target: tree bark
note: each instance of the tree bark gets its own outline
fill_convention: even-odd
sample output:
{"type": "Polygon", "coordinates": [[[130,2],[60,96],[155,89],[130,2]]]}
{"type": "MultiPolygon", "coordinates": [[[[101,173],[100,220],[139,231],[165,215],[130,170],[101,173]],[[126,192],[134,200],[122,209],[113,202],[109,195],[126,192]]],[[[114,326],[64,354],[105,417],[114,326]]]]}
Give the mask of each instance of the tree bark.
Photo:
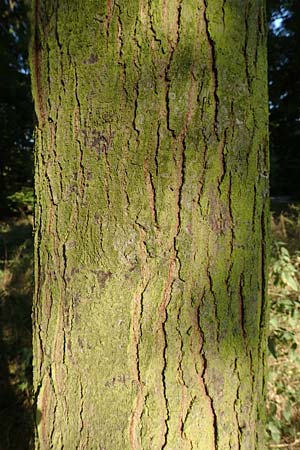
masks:
{"type": "Polygon", "coordinates": [[[265,356],[266,326],[266,257],[268,222],[268,153],[265,0],[169,0],[46,1],[34,0],[32,11],[33,24],[31,54],[33,91],[38,122],[36,133],[36,198],[34,336],[34,385],[37,407],[36,450],[79,450],[264,450],[265,356]]]}

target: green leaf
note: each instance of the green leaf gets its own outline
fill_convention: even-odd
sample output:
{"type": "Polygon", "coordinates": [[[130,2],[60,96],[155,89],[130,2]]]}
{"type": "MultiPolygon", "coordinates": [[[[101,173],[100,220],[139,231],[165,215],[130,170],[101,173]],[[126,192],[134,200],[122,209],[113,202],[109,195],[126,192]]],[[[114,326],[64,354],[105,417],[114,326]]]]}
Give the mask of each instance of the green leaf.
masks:
{"type": "Polygon", "coordinates": [[[289,401],[287,401],[285,405],[285,407],[283,411],[283,416],[287,422],[289,422],[291,418],[291,405],[289,401]]]}
{"type": "Polygon", "coordinates": [[[281,439],[281,431],[276,424],[272,421],[273,422],[269,422],[268,427],[269,430],[271,434],[272,439],[275,443],[279,443],[281,439]]]}
{"type": "Polygon", "coordinates": [[[281,250],[280,248],[282,256],[284,256],[290,258],[289,252],[285,247],[281,247],[281,250]]]}
{"type": "Polygon", "coordinates": [[[289,287],[293,290],[297,292],[299,288],[297,280],[293,277],[289,277],[288,281],[287,283],[289,287]]]}

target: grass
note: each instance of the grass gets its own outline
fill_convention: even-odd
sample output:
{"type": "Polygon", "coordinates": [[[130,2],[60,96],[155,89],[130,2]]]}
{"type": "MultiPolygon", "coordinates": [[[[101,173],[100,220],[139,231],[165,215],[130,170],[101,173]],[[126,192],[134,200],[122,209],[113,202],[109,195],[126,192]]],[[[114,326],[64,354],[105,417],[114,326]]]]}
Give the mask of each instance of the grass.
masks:
{"type": "MultiPolygon", "coordinates": [[[[33,291],[33,258],[32,217],[10,219],[0,223],[0,403],[0,450],[32,450],[33,423],[31,364],[31,307],[33,291]]],[[[286,207],[284,212],[278,211],[273,214],[272,223],[273,244],[270,271],[269,294],[271,306],[270,317],[268,399],[267,405],[268,411],[267,433],[269,437],[269,449],[300,450],[300,291],[299,287],[300,251],[300,207],[286,207]]]]}

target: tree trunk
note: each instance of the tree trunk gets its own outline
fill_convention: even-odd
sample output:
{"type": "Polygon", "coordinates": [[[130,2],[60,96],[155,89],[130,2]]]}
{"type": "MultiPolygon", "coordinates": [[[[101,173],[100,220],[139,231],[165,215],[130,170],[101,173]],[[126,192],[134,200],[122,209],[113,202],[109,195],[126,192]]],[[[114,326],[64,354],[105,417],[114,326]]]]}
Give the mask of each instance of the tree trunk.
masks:
{"type": "Polygon", "coordinates": [[[266,45],[265,9],[264,0],[243,1],[173,0],[35,1],[33,5],[33,26],[31,52],[33,92],[38,120],[36,135],[36,245],[35,262],[36,290],[33,313],[34,329],[34,383],[37,405],[37,427],[36,450],[79,450],[264,450],[264,395],[266,303],[266,267],[268,188],[266,45]]]}

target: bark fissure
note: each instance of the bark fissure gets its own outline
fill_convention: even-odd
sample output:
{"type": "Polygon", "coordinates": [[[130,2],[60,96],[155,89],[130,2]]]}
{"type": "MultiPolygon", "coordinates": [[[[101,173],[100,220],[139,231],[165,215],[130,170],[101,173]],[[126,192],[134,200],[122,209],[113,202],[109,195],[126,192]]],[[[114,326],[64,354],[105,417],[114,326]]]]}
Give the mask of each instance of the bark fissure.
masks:
{"type": "Polygon", "coordinates": [[[211,35],[210,31],[208,13],[207,14],[208,6],[208,0],[203,0],[204,6],[204,12],[203,16],[205,24],[207,38],[210,46],[210,57],[211,71],[213,86],[213,94],[215,103],[214,104],[214,131],[218,136],[218,110],[219,106],[218,85],[218,77],[217,60],[217,56],[215,47],[215,43],[211,35]]]}
{"type": "Polygon", "coordinates": [[[225,9],[227,0],[223,0],[222,5],[222,19],[224,30],[225,32],[225,9]]]}
{"type": "Polygon", "coordinates": [[[79,201],[84,202],[84,198],[85,190],[86,179],[84,163],[84,153],[82,143],[79,132],[80,128],[81,118],[81,105],[78,92],[79,88],[77,69],[76,64],[71,57],[69,57],[71,65],[73,67],[74,73],[75,87],[74,91],[77,108],[75,112],[75,131],[77,135],[76,137],[77,145],[79,152],[79,185],[78,187],[79,191],[79,197],[76,201],[77,207],[77,214],[79,214],[80,209],[80,205],[79,201]]]}
{"type": "Polygon", "coordinates": [[[168,305],[171,300],[172,292],[172,286],[174,282],[175,278],[176,262],[176,251],[177,250],[173,249],[169,265],[168,273],[164,288],[162,297],[162,301],[159,307],[160,316],[161,320],[160,325],[160,330],[158,330],[161,336],[162,346],[162,367],[161,376],[162,386],[163,402],[165,406],[165,419],[164,433],[163,431],[161,450],[166,448],[169,430],[168,426],[168,422],[170,418],[169,401],[168,402],[167,389],[166,378],[167,360],[168,336],[166,330],[166,323],[168,319],[168,313],[167,309],[168,305]]]}
{"type": "Polygon", "coordinates": [[[149,200],[149,204],[153,221],[154,224],[157,230],[159,228],[158,225],[157,213],[156,204],[156,193],[152,175],[150,171],[146,169],[146,181],[148,193],[149,200]]]}
{"type": "Polygon", "coordinates": [[[135,380],[138,390],[135,402],[135,406],[132,412],[130,420],[129,434],[131,450],[141,449],[140,430],[141,418],[145,402],[143,383],[141,379],[139,355],[139,343],[142,335],[141,328],[141,324],[143,313],[143,297],[149,283],[149,276],[147,266],[147,251],[145,241],[146,234],[144,229],[138,225],[140,237],[140,244],[141,272],[141,282],[135,295],[134,296],[134,300],[132,318],[132,341],[133,351],[132,349],[133,357],[133,379],[135,380]]]}
{"type": "Polygon", "coordinates": [[[84,408],[84,393],[82,381],[80,378],[79,383],[79,394],[80,396],[79,401],[80,405],[79,412],[79,420],[80,424],[79,431],[79,437],[77,445],[76,450],[80,450],[81,443],[84,426],[83,410],[84,408]]]}
{"type": "Polygon", "coordinates": [[[106,36],[107,44],[108,46],[109,36],[110,24],[112,19],[114,3],[114,0],[107,0],[106,7],[107,12],[106,17],[106,22],[105,26],[106,30],[106,36]]]}
{"type": "Polygon", "coordinates": [[[149,17],[150,29],[152,33],[154,41],[156,41],[158,44],[160,48],[162,43],[161,39],[158,38],[155,28],[154,23],[153,13],[151,13],[151,6],[152,2],[153,1],[149,0],[148,1],[149,17]]]}
{"type": "Polygon", "coordinates": [[[170,45],[168,61],[165,71],[165,81],[166,89],[165,93],[166,113],[166,120],[167,128],[171,133],[174,139],[176,139],[176,134],[174,129],[172,129],[170,122],[171,113],[170,106],[170,95],[171,83],[172,79],[170,76],[170,71],[175,52],[178,47],[180,40],[180,22],[181,14],[182,0],[180,0],[177,6],[176,34],[176,38],[174,43],[170,42],[169,47],[170,45]]]}
{"type": "Polygon", "coordinates": [[[203,366],[203,371],[201,375],[201,379],[203,380],[203,384],[206,396],[209,400],[212,418],[213,420],[213,427],[214,441],[214,445],[213,450],[218,450],[218,429],[217,416],[216,411],[214,405],[214,401],[212,397],[209,393],[209,389],[208,384],[206,380],[206,372],[208,364],[204,350],[201,354],[202,354],[203,366]]]}
{"type": "Polygon", "coordinates": [[[194,397],[190,398],[189,402],[186,408],[185,414],[181,417],[180,422],[180,434],[182,439],[189,444],[191,450],[194,448],[192,440],[188,439],[185,434],[184,428],[187,421],[192,410],[194,404],[197,398],[196,396],[192,396],[194,397]]]}
{"type": "MultiPolygon", "coordinates": [[[[213,302],[215,319],[216,331],[216,343],[217,347],[219,345],[220,337],[220,319],[218,315],[218,307],[217,296],[215,292],[214,293],[213,282],[213,278],[211,274],[211,270],[208,262],[206,269],[206,273],[208,280],[208,285],[211,296],[213,302]]],[[[207,244],[207,261],[210,261],[210,256],[209,247],[207,244]]]]}
{"type": "Polygon", "coordinates": [[[239,292],[240,310],[240,321],[242,333],[245,343],[247,343],[247,334],[245,324],[245,301],[243,289],[244,285],[244,275],[242,272],[240,276],[239,288],[239,292]]]}
{"type": "Polygon", "coordinates": [[[249,93],[251,93],[251,85],[252,87],[250,72],[249,67],[248,48],[249,28],[249,22],[248,24],[249,18],[249,2],[247,1],[246,0],[244,8],[245,28],[245,40],[243,46],[243,50],[245,63],[245,67],[246,79],[249,93]]]}
{"type": "Polygon", "coordinates": [[[122,84],[123,90],[125,94],[126,99],[126,103],[129,99],[129,93],[126,86],[127,81],[126,76],[126,64],[123,60],[124,52],[124,46],[123,27],[121,17],[121,8],[116,2],[116,6],[117,6],[119,11],[117,19],[118,29],[117,40],[118,38],[118,47],[119,57],[118,64],[121,65],[122,70],[121,73],[122,84]]]}
{"type": "Polygon", "coordinates": [[[234,375],[236,375],[238,382],[238,384],[236,390],[236,398],[234,399],[233,406],[234,413],[237,426],[237,443],[238,445],[237,450],[241,449],[242,429],[242,428],[239,422],[238,408],[237,403],[241,401],[239,395],[240,390],[241,386],[241,382],[238,370],[238,362],[237,357],[234,362],[233,376],[234,375]]]}
{"type": "MultiPolygon", "coordinates": [[[[128,179],[128,173],[125,166],[123,166],[124,172],[123,188],[122,191],[124,195],[125,199],[125,210],[128,217],[129,217],[130,199],[128,192],[128,185],[127,187],[128,179]]],[[[127,142],[127,149],[129,146],[129,142],[127,142]]]]}
{"type": "Polygon", "coordinates": [[[155,168],[155,175],[157,178],[158,174],[158,166],[159,168],[158,159],[158,155],[160,147],[160,130],[161,124],[159,120],[158,122],[156,134],[156,143],[154,156],[155,168]]]}

